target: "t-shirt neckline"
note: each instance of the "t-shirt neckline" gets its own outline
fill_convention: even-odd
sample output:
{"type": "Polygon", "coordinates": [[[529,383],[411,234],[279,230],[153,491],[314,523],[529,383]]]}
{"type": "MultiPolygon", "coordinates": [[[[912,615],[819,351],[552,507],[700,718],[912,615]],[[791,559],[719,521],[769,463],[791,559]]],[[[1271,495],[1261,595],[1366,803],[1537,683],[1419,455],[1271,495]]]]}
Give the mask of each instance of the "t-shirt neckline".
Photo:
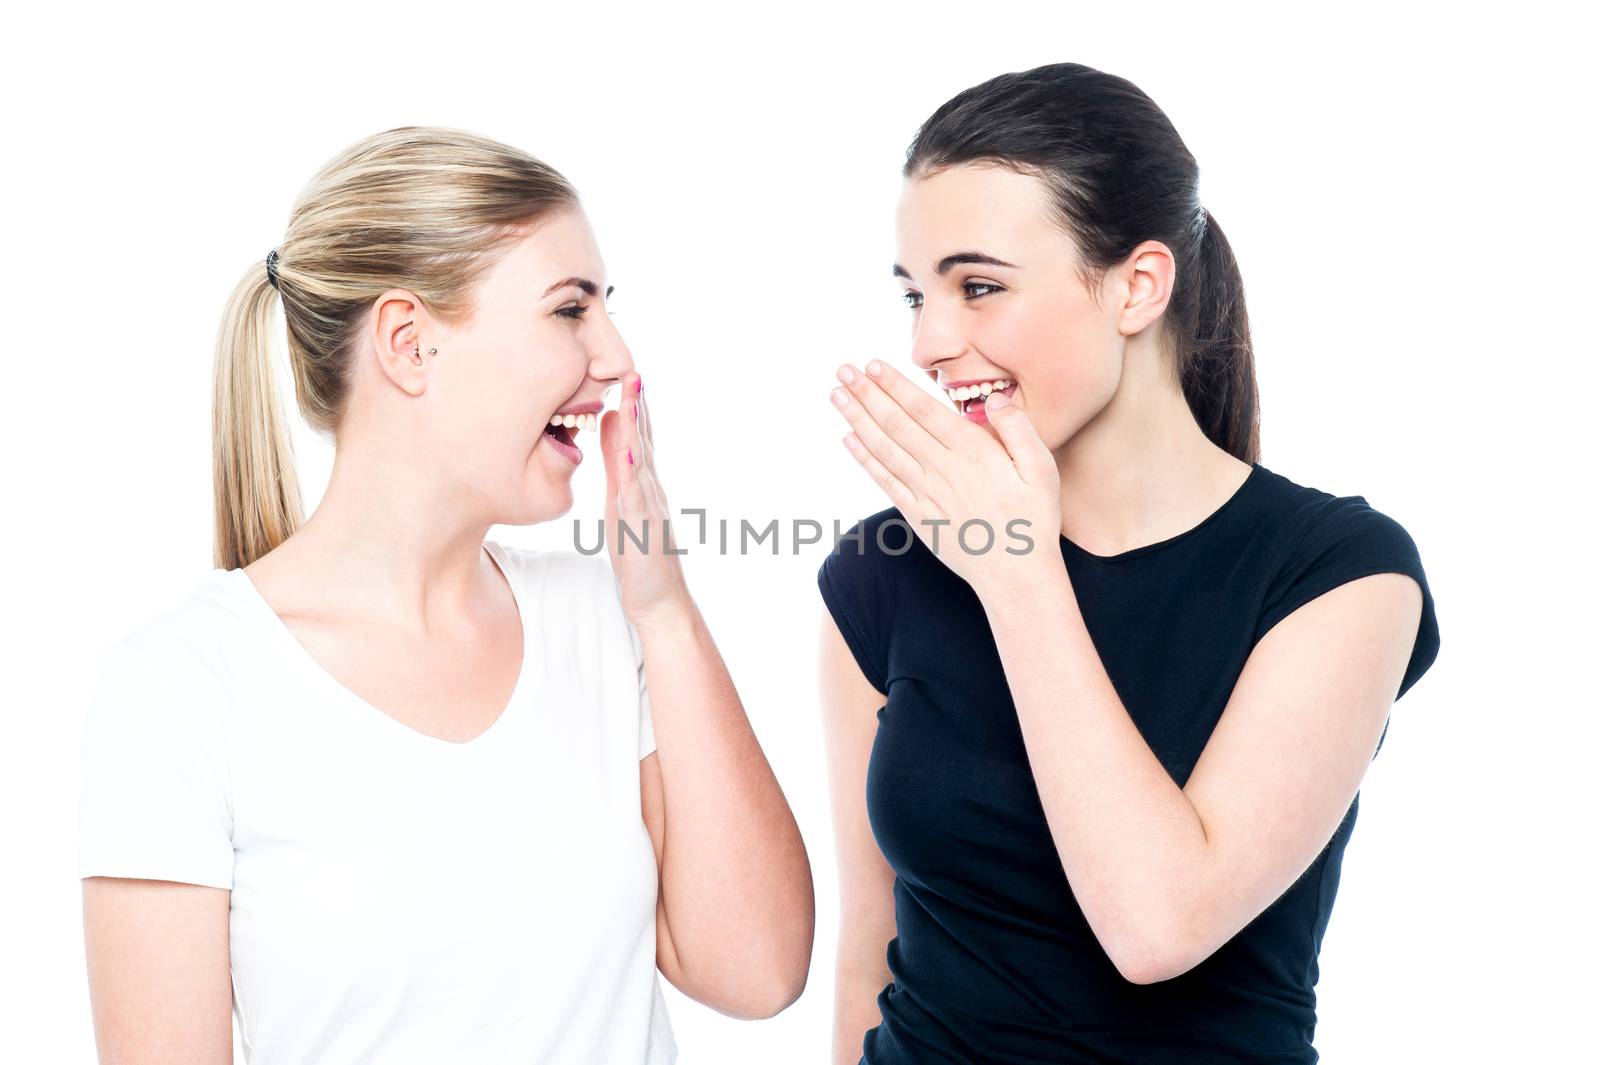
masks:
{"type": "Polygon", "coordinates": [[[1100,555],[1090,552],[1076,544],[1064,535],[1060,535],[1060,541],[1064,548],[1081,558],[1100,563],[1118,563],[1141,557],[1156,552],[1190,538],[1213,524],[1224,514],[1234,508],[1266,470],[1258,460],[1251,463],[1251,470],[1235,491],[1220,506],[1191,528],[1154,543],[1137,547],[1112,555],[1100,555]]]}
{"type": "Polygon", "coordinates": [[[425,745],[442,749],[477,749],[489,746],[497,735],[507,732],[531,682],[529,677],[534,657],[530,644],[531,622],[511,566],[494,542],[485,540],[484,547],[510,587],[518,611],[523,637],[522,662],[510,698],[494,721],[480,733],[466,741],[452,741],[420,731],[374,705],[340,681],[314,658],[265,598],[242,566],[222,572],[239,586],[252,611],[291,658],[299,662],[306,672],[320,678],[318,682],[335,690],[365,717],[378,719],[379,727],[389,726],[425,745]]]}

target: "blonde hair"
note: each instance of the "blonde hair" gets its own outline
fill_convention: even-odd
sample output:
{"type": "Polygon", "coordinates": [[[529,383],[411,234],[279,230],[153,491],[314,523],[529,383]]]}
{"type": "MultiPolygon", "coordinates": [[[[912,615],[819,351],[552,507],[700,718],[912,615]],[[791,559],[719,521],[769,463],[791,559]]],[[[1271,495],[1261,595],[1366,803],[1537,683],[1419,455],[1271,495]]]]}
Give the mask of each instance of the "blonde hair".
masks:
{"type": "Polygon", "coordinates": [[[528,226],[551,213],[578,205],[577,192],[559,172],[527,154],[489,139],[455,129],[409,126],[384,131],[354,144],[324,165],[296,198],[275,266],[276,290],[268,277],[265,257],[257,259],[234,288],[223,315],[215,351],[212,420],[215,521],[214,566],[229,569],[245,566],[285,541],[304,521],[292,449],[275,386],[270,341],[274,296],[282,300],[297,406],[312,428],[335,439],[349,398],[356,340],[376,297],[392,287],[413,291],[437,318],[454,325],[472,320],[476,284],[528,226]]]}

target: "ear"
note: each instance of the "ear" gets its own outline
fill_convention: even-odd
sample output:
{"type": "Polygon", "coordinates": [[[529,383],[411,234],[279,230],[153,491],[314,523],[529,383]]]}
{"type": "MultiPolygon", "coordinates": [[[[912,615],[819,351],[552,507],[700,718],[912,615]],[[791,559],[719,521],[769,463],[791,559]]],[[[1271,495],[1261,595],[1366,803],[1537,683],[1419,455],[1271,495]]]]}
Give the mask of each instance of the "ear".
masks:
{"type": "Polygon", "coordinates": [[[427,354],[428,349],[437,345],[429,342],[433,321],[418,296],[405,289],[391,289],[380,295],[374,302],[371,337],[378,366],[384,375],[409,394],[420,395],[424,392],[432,361],[427,354]]]}
{"type": "Polygon", "coordinates": [[[1160,319],[1170,301],[1176,276],[1175,260],[1169,248],[1159,241],[1146,241],[1136,247],[1117,271],[1120,284],[1118,290],[1123,299],[1118,322],[1119,332],[1125,336],[1132,336],[1160,319]]]}

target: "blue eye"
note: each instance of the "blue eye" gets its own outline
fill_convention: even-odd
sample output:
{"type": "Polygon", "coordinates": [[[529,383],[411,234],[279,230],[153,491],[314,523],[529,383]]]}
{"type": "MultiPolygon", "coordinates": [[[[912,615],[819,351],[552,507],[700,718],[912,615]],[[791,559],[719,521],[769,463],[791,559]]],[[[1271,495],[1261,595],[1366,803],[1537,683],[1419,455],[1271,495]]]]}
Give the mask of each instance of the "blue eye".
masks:
{"type": "MultiPolygon", "coordinates": [[[[970,294],[964,298],[970,300],[980,298],[992,291],[1002,291],[1001,286],[990,283],[969,281],[962,284],[962,289],[970,294]],[[982,289],[987,291],[973,293],[972,289],[982,289]]],[[[907,289],[902,295],[902,300],[910,307],[914,309],[920,307],[922,298],[920,294],[907,289]]]]}

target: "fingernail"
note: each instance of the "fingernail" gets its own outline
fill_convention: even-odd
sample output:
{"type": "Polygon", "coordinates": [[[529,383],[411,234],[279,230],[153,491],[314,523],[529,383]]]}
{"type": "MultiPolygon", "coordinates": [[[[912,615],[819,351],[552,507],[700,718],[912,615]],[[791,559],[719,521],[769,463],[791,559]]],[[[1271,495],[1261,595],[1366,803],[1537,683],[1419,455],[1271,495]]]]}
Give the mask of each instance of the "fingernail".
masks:
{"type": "Polygon", "coordinates": [[[866,369],[868,374],[876,377],[880,375],[882,371],[882,365],[875,360],[868,363],[866,369]]]}
{"type": "Polygon", "coordinates": [[[642,376],[636,378],[636,395],[642,392],[642,376]]]}
{"type": "Polygon", "coordinates": [[[992,392],[987,398],[986,405],[987,408],[1000,408],[1010,404],[1010,397],[1003,392],[992,392]]]}
{"type": "Polygon", "coordinates": [[[633,463],[633,457],[631,451],[631,445],[627,450],[627,456],[628,462],[631,466],[633,463]]]}
{"type": "Polygon", "coordinates": [[[637,419],[638,410],[638,406],[636,401],[632,401],[630,405],[631,405],[631,412],[633,417],[637,419]]]}
{"type": "Polygon", "coordinates": [[[844,366],[839,369],[837,373],[838,378],[843,382],[848,384],[853,380],[854,376],[853,372],[850,367],[844,366]]]}
{"type": "Polygon", "coordinates": [[[835,404],[842,407],[847,403],[847,397],[843,390],[835,388],[830,394],[831,398],[835,404]]]}

